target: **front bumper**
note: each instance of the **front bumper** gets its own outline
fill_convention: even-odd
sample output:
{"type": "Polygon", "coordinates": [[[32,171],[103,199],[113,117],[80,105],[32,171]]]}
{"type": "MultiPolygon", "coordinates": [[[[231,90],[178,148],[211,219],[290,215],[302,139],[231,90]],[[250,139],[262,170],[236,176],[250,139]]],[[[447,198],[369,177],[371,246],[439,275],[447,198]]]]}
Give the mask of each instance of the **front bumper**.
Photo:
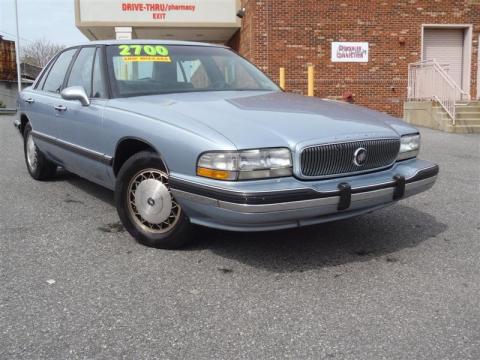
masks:
{"type": "Polygon", "coordinates": [[[20,134],[22,134],[21,129],[21,122],[18,116],[16,116],[13,123],[14,127],[18,130],[20,134]]]}
{"type": "Polygon", "coordinates": [[[181,176],[172,172],[170,176],[170,185],[173,194],[193,223],[215,228],[238,231],[256,231],[281,229],[302,226],[346,218],[369,212],[389,205],[403,198],[417,194],[432,187],[437,177],[439,166],[426,161],[413,159],[397,163],[389,170],[348,177],[315,181],[303,181],[293,178],[287,178],[227,183],[203,178],[181,176]]]}

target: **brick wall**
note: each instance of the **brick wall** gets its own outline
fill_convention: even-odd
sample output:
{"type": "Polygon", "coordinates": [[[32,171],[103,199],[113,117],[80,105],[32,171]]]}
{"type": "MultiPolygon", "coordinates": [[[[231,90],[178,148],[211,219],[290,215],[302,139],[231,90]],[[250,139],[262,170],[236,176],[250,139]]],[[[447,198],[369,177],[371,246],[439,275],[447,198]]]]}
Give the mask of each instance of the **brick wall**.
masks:
{"type": "Polygon", "coordinates": [[[408,64],[421,59],[421,34],[422,24],[473,24],[471,96],[476,97],[478,39],[480,32],[480,0],[455,1],[451,0],[405,1],[386,0],[382,1],[352,0],[335,1],[331,0],[243,0],[242,4],[246,9],[246,15],[242,22],[242,28],[229,43],[278,82],[278,67],[285,66],[287,77],[287,91],[306,94],[307,64],[315,64],[315,95],[321,97],[340,97],[346,93],[353,93],[355,102],[398,116],[402,115],[403,102],[406,97],[408,64]],[[334,63],[330,61],[331,41],[369,41],[369,63],[334,63]]]}
{"type": "Polygon", "coordinates": [[[17,77],[16,69],[15,48],[15,42],[6,40],[0,38],[0,81],[15,81],[17,77]]]}

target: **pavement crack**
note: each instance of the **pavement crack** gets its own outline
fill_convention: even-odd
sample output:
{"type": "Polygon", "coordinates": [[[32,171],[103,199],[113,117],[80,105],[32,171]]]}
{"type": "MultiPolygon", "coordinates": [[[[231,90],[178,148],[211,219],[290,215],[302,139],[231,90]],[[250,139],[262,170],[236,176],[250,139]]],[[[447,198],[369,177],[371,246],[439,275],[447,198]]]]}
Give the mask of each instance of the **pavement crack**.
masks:
{"type": "Polygon", "coordinates": [[[232,268],[218,267],[217,266],[217,270],[224,274],[233,273],[233,269],[232,268]]]}
{"type": "Polygon", "coordinates": [[[109,223],[104,225],[97,228],[98,230],[107,233],[121,233],[125,231],[125,230],[121,222],[117,222],[113,223],[109,223]]]}

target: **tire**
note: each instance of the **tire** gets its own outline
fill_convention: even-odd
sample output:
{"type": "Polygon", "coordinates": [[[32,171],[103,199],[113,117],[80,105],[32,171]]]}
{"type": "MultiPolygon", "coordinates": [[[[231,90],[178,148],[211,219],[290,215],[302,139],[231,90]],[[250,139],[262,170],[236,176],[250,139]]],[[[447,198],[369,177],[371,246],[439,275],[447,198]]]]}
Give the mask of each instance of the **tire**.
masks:
{"type": "Polygon", "coordinates": [[[50,161],[46,157],[38,148],[35,144],[31,133],[32,129],[30,124],[26,124],[23,134],[24,140],[24,154],[26,166],[28,171],[32,178],[36,180],[46,180],[50,179],[54,177],[56,173],[57,165],[50,161]]]}
{"type": "Polygon", "coordinates": [[[169,189],[168,180],[168,174],[160,157],[155,153],[147,151],[142,151],[129,158],[123,165],[118,174],[115,189],[115,202],[118,214],[126,230],[140,243],[147,246],[164,249],[174,249],[182,247],[191,240],[191,224],[178,203],[176,203],[169,189]]]}

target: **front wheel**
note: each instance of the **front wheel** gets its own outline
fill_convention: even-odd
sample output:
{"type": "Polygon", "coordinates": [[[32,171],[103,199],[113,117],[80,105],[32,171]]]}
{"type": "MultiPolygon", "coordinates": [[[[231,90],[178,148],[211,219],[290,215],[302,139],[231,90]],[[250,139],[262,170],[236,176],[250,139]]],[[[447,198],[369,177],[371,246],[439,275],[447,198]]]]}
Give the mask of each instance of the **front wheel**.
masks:
{"type": "Polygon", "coordinates": [[[178,248],[186,244],[190,239],[191,234],[190,230],[191,226],[181,207],[175,200],[170,192],[168,174],[160,157],[156,153],[144,151],[136,154],[127,160],[120,170],[117,179],[115,191],[115,199],[117,211],[122,222],[129,233],[139,242],[147,246],[166,249],[178,248]]]}

